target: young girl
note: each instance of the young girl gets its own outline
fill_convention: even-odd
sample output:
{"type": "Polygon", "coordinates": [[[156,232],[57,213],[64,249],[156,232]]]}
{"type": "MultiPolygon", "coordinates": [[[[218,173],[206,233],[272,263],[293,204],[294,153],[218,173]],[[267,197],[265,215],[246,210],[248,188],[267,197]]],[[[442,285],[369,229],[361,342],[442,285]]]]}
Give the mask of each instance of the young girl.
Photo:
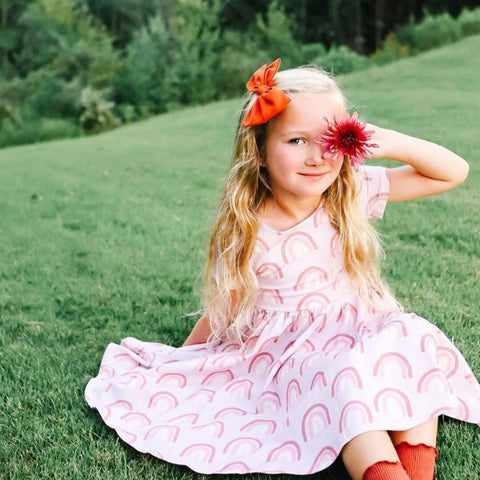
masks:
{"type": "Polygon", "coordinates": [[[381,217],[387,202],[410,200],[446,191],[462,183],[468,174],[467,162],[441,146],[375,126],[366,126],[347,114],[345,98],[332,78],[317,68],[307,67],[278,72],[279,60],[258,70],[247,85],[249,92],[238,126],[231,167],[210,242],[205,282],[205,316],[199,320],[181,349],[127,338],[118,345],[108,345],[98,376],[87,384],[86,399],[122,439],[138,450],[203,473],[246,473],[251,472],[309,474],[326,469],[340,455],[352,479],[433,479],[437,420],[441,414],[472,423],[480,423],[480,387],[464,358],[438,328],[414,314],[404,313],[379,275],[379,241],[367,218],[381,217]],[[388,158],[405,164],[392,169],[359,165],[361,157],[388,158]]]}

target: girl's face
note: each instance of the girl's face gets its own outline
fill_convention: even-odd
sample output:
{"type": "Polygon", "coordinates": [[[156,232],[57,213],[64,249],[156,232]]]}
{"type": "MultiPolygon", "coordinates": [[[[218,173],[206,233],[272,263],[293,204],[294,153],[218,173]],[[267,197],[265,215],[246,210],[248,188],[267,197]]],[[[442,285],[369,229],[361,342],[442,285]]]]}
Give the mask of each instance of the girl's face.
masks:
{"type": "Polygon", "coordinates": [[[327,160],[322,159],[323,149],[315,140],[324,133],[327,126],[325,119],[332,121],[334,116],[338,119],[344,118],[345,112],[342,101],[337,95],[330,93],[313,94],[293,96],[285,110],[271,120],[267,126],[266,141],[266,156],[264,164],[268,171],[269,183],[273,196],[277,201],[286,202],[303,202],[310,200],[318,203],[319,198],[323,193],[334,181],[338,175],[342,165],[341,161],[327,160]]]}

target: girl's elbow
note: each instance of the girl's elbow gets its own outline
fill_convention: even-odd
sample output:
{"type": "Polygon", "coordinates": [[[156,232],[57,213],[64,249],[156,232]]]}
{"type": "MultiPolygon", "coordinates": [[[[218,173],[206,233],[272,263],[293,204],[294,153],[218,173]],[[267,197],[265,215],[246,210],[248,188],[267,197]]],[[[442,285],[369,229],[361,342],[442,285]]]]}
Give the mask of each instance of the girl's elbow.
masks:
{"type": "Polygon", "coordinates": [[[452,187],[455,187],[461,185],[466,179],[468,175],[470,169],[469,165],[466,161],[462,159],[462,160],[459,164],[455,177],[452,183],[453,183],[452,187]]]}

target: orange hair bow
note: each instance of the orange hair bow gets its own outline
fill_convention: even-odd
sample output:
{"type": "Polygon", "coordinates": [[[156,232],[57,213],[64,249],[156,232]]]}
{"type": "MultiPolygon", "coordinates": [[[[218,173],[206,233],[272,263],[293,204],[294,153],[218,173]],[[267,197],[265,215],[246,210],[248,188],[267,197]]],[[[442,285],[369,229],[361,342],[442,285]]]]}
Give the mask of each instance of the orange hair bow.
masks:
{"type": "Polygon", "coordinates": [[[285,109],[291,99],[280,89],[275,87],[273,79],[280,67],[281,59],[279,58],[267,66],[263,64],[252,76],[246,86],[249,91],[257,94],[258,96],[249,112],[245,117],[242,123],[243,127],[253,126],[263,124],[285,109]]]}

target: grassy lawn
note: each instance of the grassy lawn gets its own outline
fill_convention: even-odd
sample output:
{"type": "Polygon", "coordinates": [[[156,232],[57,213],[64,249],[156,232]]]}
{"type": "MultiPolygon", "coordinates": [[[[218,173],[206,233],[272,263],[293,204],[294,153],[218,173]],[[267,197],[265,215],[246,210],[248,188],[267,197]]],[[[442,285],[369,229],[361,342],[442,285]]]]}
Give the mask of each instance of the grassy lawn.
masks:
{"type": "MultiPolygon", "coordinates": [[[[0,479],[155,479],[194,480],[206,478],[183,467],[169,465],[135,451],[121,442],[82,398],[87,379],[96,374],[105,346],[128,336],[180,346],[196,319],[183,315],[199,307],[195,289],[199,284],[208,232],[214,216],[219,189],[227,169],[240,99],[171,113],[98,136],[0,150],[0,479]]],[[[480,372],[479,323],[480,239],[480,167],[479,92],[480,38],[476,36],[440,50],[377,69],[372,69],[340,79],[351,102],[368,121],[440,142],[469,160],[472,172],[463,186],[452,192],[410,203],[390,205],[383,221],[377,224],[383,236],[387,253],[385,273],[395,293],[408,310],[414,311],[438,325],[464,354],[477,376],[480,372]]],[[[438,471],[442,480],[479,479],[480,432],[477,426],[444,420],[440,429],[438,471]]],[[[346,479],[340,464],[308,479],[346,479]]],[[[230,475],[228,479],[263,480],[288,476],[230,475]]]]}

